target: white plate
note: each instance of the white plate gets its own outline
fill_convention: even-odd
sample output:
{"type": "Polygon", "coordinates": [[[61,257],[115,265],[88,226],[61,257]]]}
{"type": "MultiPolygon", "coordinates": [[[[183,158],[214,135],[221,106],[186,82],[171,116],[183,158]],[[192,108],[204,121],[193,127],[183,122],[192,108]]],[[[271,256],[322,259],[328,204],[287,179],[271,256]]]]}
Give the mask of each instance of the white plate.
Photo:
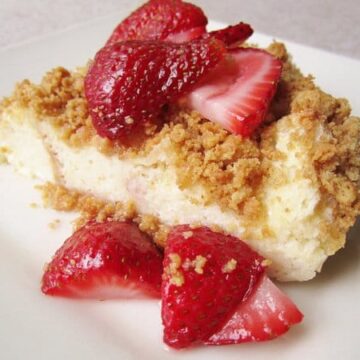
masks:
{"type": "MultiPolygon", "coordinates": [[[[72,216],[29,206],[33,202],[40,203],[39,195],[33,188],[34,182],[14,174],[7,166],[1,166],[0,171],[0,255],[0,359],[9,359],[153,359],[262,359],[359,359],[360,287],[359,283],[360,269],[359,259],[360,253],[359,226],[351,231],[346,248],[327,262],[321,275],[312,281],[300,284],[281,284],[305,314],[304,322],[279,339],[266,343],[221,347],[202,347],[179,352],[166,350],[161,339],[162,334],[159,301],[78,301],[47,297],[41,294],[39,286],[43,266],[71,231],[70,221],[72,216]],[[61,219],[59,228],[54,231],[47,225],[55,219],[61,219]]],[[[9,94],[15,82],[27,77],[37,81],[45,71],[59,64],[71,68],[85,63],[103,43],[119,19],[114,15],[79,27],[0,52],[0,97],[9,94]]],[[[351,101],[355,114],[360,115],[360,100],[358,86],[360,86],[360,62],[318,50],[294,44],[287,44],[295,60],[304,72],[316,74],[317,82],[326,90],[335,95],[346,97],[351,101]]],[[[272,41],[269,37],[258,35],[252,40],[265,45],[272,41]]],[[[212,22],[213,27],[222,26],[212,22]]]]}

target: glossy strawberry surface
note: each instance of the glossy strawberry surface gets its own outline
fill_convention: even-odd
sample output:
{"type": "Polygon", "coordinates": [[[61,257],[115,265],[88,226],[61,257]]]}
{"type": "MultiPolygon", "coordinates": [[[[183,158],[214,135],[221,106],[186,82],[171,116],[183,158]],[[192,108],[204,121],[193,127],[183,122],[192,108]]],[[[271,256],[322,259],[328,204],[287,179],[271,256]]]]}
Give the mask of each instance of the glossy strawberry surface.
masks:
{"type": "Polygon", "coordinates": [[[262,258],[247,245],[237,238],[214,232],[204,227],[193,229],[188,226],[179,226],[174,228],[168,236],[164,260],[164,275],[162,287],[162,316],[164,327],[164,342],[175,348],[187,347],[192,344],[207,341],[211,335],[219,331],[240,302],[248,296],[263,273],[262,258]]]}
{"type": "Polygon", "coordinates": [[[223,43],[215,39],[209,38],[200,38],[187,43],[179,44],[156,41],[124,41],[102,48],[97,54],[85,78],[85,92],[94,126],[99,135],[113,140],[118,139],[122,141],[134,137],[159,121],[162,109],[166,104],[174,102],[193,88],[195,84],[220,62],[223,58],[225,50],[223,43]]]}
{"type": "Polygon", "coordinates": [[[66,240],[62,247],[58,250],[50,263],[47,267],[42,280],[42,291],[48,295],[71,297],[80,297],[100,299],[119,298],[138,296],[143,294],[158,297],[160,293],[162,268],[162,255],[148,237],[138,229],[136,225],[132,223],[115,221],[100,223],[90,222],[78,230],[66,240]]]}

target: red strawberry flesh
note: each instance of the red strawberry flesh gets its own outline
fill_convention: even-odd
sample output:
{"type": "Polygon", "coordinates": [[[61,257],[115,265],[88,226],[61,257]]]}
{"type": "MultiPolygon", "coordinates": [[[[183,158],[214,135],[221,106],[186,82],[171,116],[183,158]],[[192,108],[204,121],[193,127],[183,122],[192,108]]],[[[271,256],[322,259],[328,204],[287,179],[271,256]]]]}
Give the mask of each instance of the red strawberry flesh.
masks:
{"type": "Polygon", "coordinates": [[[220,64],[188,95],[187,100],[190,107],[201,113],[201,115],[210,120],[218,123],[224,128],[235,134],[245,136],[249,136],[260,126],[264,119],[271,101],[276,91],[278,82],[281,76],[282,62],[265,51],[259,49],[249,48],[239,48],[230,51],[230,56],[220,64]]]}
{"type": "Polygon", "coordinates": [[[213,334],[220,330],[230,314],[234,312],[239,302],[249,294],[265,270],[262,264],[263,258],[237,238],[214,232],[207,228],[201,228],[193,229],[188,226],[178,226],[171,231],[168,237],[164,260],[164,276],[162,288],[162,316],[164,327],[164,340],[170,347],[179,348],[188,346],[193,343],[206,341],[213,334]]]}
{"type": "Polygon", "coordinates": [[[209,35],[214,38],[220,40],[229,46],[239,45],[245,41],[253,34],[253,30],[250,25],[242,22],[227,27],[226,28],[210,32],[209,35]]]}
{"type": "Polygon", "coordinates": [[[51,262],[47,267],[42,280],[42,291],[48,295],[71,297],[80,297],[102,299],[130,297],[141,294],[158,297],[160,293],[162,268],[162,255],[148,237],[139,230],[135,224],[126,222],[111,221],[102,223],[90,222],[78,230],[66,240],[62,247],[57,251],[51,262]]]}
{"type": "Polygon", "coordinates": [[[85,78],[85,92],[94,126],[99,135],[113,140],[118,139],[122,141],[136,136],[136,134],[144,132],[146,128],[157,122],[164,105],[173,102],[191,90],[195,84],[222,60],[225,52],[224,45],[216,39],[207,38],[194,40],[184,44],[175,44],[157,41],[129,41],[121,42],[105,47],[98,52],[85,78]]]}
{"type": "Polygon", "coordinates": [[[292,325],[301,322],[303,315],[292,301],[277,287],[272,282],[265,274],[259,281],[249,298],[239,304],[234,313],[221,330],[211,336],[205,343],[209,345],[215,345],[236,344],[246,342],[261,341],[270,340],[281,335],[289,330],[292,325]]]}
{"type": "Polygon", "coordinates": [[[205,33],[206,31],[207,19],[202,10],[198,7],[192,4],[178,0],[153,0],[146,3],[135,11],[128,17],[118,25],[107,42],[107,46],[119,41],[130,40],[164,40],[176,42],[189,41],[205,33]]]}

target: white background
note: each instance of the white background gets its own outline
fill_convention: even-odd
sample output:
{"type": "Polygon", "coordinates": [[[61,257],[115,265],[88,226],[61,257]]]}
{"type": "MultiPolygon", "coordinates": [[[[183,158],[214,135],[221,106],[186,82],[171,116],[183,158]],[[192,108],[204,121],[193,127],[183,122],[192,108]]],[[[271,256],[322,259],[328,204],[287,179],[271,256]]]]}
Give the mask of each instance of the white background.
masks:
{"type": "MultiPolygon", "coordinates": [[[[360,59],[360,4],[359,0],[228,0],[190,0],[194,3],[201,6],[210,18],[228,23],[233,23],[241,20],[250,23],[256,31],[321,48],[352,57],[360,59]]],[[[36,37],[46,35],[92,19],[117,12],[120,20],[145,0],[11,0],[0,0],[0,49],[36,37]]]]}

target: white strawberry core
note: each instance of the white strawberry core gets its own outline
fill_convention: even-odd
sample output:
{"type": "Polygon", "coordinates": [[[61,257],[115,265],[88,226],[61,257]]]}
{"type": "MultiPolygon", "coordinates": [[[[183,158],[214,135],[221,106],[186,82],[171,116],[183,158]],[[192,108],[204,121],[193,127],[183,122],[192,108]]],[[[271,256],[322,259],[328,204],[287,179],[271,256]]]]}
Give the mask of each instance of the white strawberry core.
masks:
{"type": "Polygon", "coordinates": [[[264,110],[265,104],[270,91],[274,83],[274,72],[279,71],[280,64],[276,63],[277,67],[274,68],[274,59],[272,56],[263,51],[254,49],[243,49],[240,51],[231,53],[231,57],[219,65],[217,69],[201,84],[190,93],[187,98],[188,105],[193,109],[197,111],[204,117],[219,124],[229,131],[237,133],[237,123],[242,121],[252,115],[264,110]]]}

